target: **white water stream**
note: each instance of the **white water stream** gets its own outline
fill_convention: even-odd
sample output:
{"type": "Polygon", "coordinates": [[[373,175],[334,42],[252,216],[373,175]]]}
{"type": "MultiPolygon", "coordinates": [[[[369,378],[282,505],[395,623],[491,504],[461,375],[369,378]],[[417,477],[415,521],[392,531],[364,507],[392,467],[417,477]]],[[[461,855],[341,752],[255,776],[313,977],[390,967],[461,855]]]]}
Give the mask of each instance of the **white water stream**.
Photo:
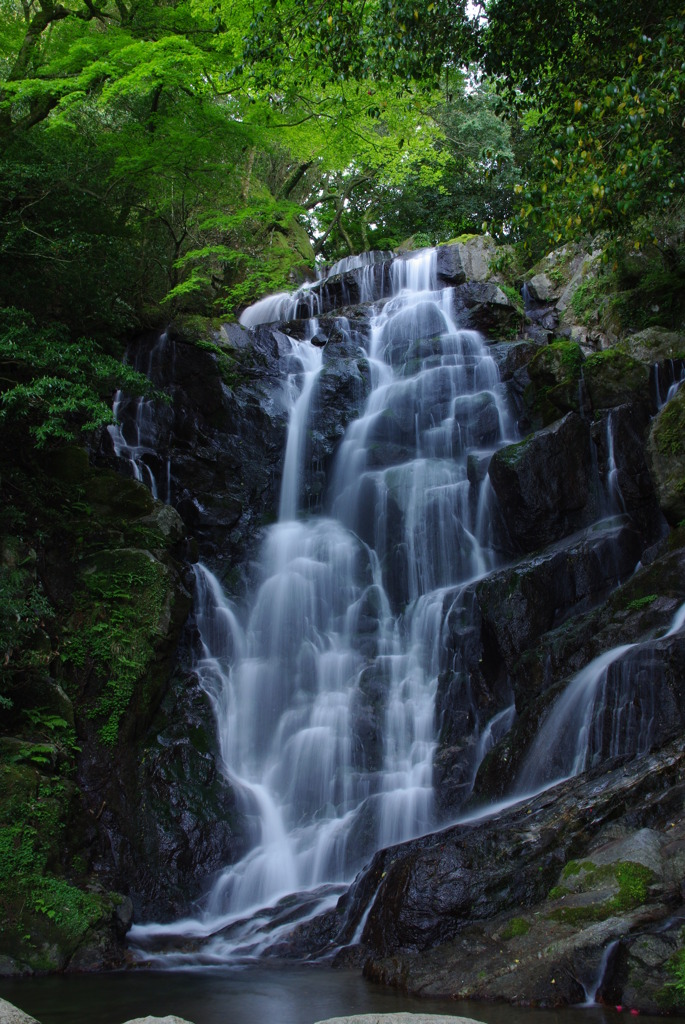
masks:
{"type": "MultiPolygon", "coordinates": [[[[365,350],[373,386],[363,413],[351,422],[340,445],[322,515],[304,514],[302,496],[313,400],[322,366],[322,349],[305,341],[290,340],[289,421],[278,522],[267,531],[261,552],[257,585],[247,610],[234,608],[207,567],[196,566],[196,621],[202,644],[195,668],[215,707],[224,769],[250,829],[251,850],[219,874],[197,916],[170,924],[135,925],[130,937],[146,959],[169,966],[220,963],[260,954],[294,926],[330,908],[373,851],[435,828],[432,779],[436,735],[435,700],[448,612],[460,604],[467,584],[495,568],[498,561],[491,537],[491,489],[486,475],[467,473],[467,458],[483,459],[515,435],[495,366],[481,337],[454,324],[451,290],[437,288],[434,250],[392,263],[389,296],[374,308],[365,350]],[[175,951],[177,940],[198,939],[197,950],[175,951]],[[151,954],[145,948],[167,938],[171,951],[151,954]]],[[[601,654],[573,679],[546,716],[509,800],[470,816],[489,815],[587,768],[597,754],[619,753],[628,742],[638,753],[649,748],[652,708],[622,692],[622,660],[639,645],[629,644],[601,654]]],[[[246,326],[307,314],[310,339],[317,331],[318,296],[309,286],[292,295],[270,296],[243,314],[246,326]]],[[[492,745],[510,728],[515,715],[513,704],[484,723],[475,708],[474,771],[492,745]]],[[[604,498],[609,512],[621,509],[610,418],[607,424],[608,467],[604,498]]],[[[359,274],[358,291],[366,302],[373,298],[374,268],[359,261],[333,269],[359,274]]],[[[666,636],[684,627],[684,605],[666,636]]],[[[338,318],[337,329],[350,338],[344,319],[338,318]]]]}
{"type": "MultiPolygon", "coordinates": [[[[493,568],[497,558],[488,544],[489,492],[467,478],[467,454],[491,452],[512,431],[495,365],[478,333],[458,329],[452,318],[451,290],[437,288],[434,250],[392,264],[390,297],[372,317],[368,345],[372,389],[365,411],[348,429],[339,451],[328,501],[329,515],[307,516],[301,512],[301,491],[311,399],[321,365],[321,349],[292,340],[293,359],[300,362],[289,383],[292,399],[278,522],[266,534],[260,561],[260,582],[243,622],[208,569],[197,566],[196,618],[203,645],[196,669],[215,706],[225,770],[252,829],[251,852],[219,875],[198,918],[165,926],[135,926],[133,943],[164,935],[214,936],[202,949],[203,963],[258,952],[278,936],[276,904],[293,893],[318,892],[310,902],[300,895],[306,917],[331,904],[374,850],[425,832],[434,825],[432,764],[435,741],[434,707],[445,606],[453,602],[455,588],[493,568]]],[[[267,310],[263,302],[243,319],[253,323],[286,307],[279,296],[267,310]]],[[[367,267],[361,267],[364,290],[371,287],[367,267]]],[[[489,748],[487,729],[481,751],[489,748]]]]}

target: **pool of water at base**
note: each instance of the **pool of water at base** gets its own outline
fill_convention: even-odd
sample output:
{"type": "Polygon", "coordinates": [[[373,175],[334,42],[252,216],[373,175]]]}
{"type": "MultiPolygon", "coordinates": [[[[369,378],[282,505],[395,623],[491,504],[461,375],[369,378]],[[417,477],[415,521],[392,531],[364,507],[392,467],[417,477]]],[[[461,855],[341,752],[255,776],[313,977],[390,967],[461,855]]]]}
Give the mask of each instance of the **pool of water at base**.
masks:
{"type": "MultiPolygon", "coordinates": [[[[331,1017],[367,1013],[416,1012],[470,1017],[488,1024],[617,1024],[631,1015],[602,1007],[571,1007],[556,1011],[521,1009],[502,1004],[413,998],[365,981],[358,972],[338,971],[327,967],[259,966],[236,969],[197,970],[181,972],[133,971],[107,974],[64,976],[29,979],[0,979],[0,995],[45,1024],[119,1024],[138,1017],[176,1015],[195,1024],[311,1024],[331,1017]]],[[[641,1024],[663,1024],[664,1018],[639,1017],[641,1024]]],[[[685,1018],[669,1018],[682,1024],[685,1018]]]]}

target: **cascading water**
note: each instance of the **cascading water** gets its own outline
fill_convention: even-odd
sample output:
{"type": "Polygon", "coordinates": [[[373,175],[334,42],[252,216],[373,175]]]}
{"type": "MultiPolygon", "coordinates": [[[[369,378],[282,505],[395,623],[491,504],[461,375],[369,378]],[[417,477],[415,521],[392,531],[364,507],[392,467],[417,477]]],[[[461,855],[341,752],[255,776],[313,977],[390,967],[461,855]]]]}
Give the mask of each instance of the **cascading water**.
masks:
{"type": "MultiPolygon", "coordinates": [[[[168,456],[165,460],[160,457],[160,437],[172,416],[170,407],[161,407],[155,397],[132,396],[118,390],[114,395],[113,409],[114,423],[107,428],[115,455],[125,461],[133,478],[147,484],[154,497],[169,503],[171,499],[171,465],[168,456]]],[[[168,341],[166,333],[162,333],[147,352],[143,347],[134,363],[134,368],[156,383],[170,372],[169,362],[174,362],[174,346],[168,341]]]]}
{"type": "MultiPolygon", "coordinates": [[[[658,706],[667,707],[668,696],[662,689],[663,660],[653,652],[658,640],[620,645],[601,654],[575,675],[545,716],[527,755],[515,787],[518,794],[538,791],[582,772],[601,759],[628,754],[635,756],[646,753],[651,747],[654,737],[658,706]]],[[[681,631],[685,625],[685,604],[678,609],[667,632],[660,639],[665,640],[681,631]]]]}
{"type": "Polygon", "coordinates": [[[252,327],[277,321],[286,322],[297,319],[310,319],[316,317],[333,291],[337,297],[336,306],[343,306],[351,302],[371,302],[384,296],[384,279],[383,268],[390,253],[371,252],[344,258],[323,272],[317,281],[304,284],[296,292],[283,292],[265,297],[243,311],[239,321],[243,327],[252,327]]]}
{"type": "MultiPolygon", "coordinates": [[[[243,628],[210,572],[199,566],[196,619],[202,642],[197,671],[216,708],[225,771],[252,829],[252,851],[216,879],[200,918],[167,926],[136,926],[131,938],[141,944],[165,934],[211,936],[199,958],[221,960],[262,950],[278,936],[279,901],[297,892],[300,916],[312,915],[330,903],[374,850],[424,832],[434,825],[432,764],[435,742],[434,705],[445,617],[466,585],[498,562],[489,538],[490,490],[467,474],[467,456],[491,451],[508,437],[511,427],[495,365],[478,333],[458,329],[453,319],[451,289],[438,289],[434,250],[392,263],[390,297],[372,316],[366,349],[373,387],[364,413],[349,426],[338,453],[324,515],[302,515],[302,483],[311,400],[322,360],[318,348],[292,340],[292,400],[278,523],[268,530],[261,554],[258,586],[243,628]]],[[[286,309],[282,297],[243,316],[244,323],[257,323],[286,309]]],[[[476,750],[488,751],[488,729],[476,750]]],[[[366,266],[360,267],[364,288],[370,287],[366,266]]],[[[288,313],[301,301],[291,298],[288,313]]]]}
{"type": "Polygon", "coordinates": [[[685,359],[667,359],[662,364],[654,363],[652,377],[654,389],[655,408],[660,409],[671,400],[685,381],[685,359]]]}

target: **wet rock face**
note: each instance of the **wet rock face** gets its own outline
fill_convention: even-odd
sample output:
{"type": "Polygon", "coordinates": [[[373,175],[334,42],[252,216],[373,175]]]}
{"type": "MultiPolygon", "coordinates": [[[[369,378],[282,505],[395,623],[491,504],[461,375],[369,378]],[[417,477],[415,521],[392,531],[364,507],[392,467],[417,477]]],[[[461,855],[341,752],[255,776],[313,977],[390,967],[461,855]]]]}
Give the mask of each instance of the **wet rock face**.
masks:
{"type": "Polygon", "coordinates": [[[246,837],[244,823],[236,807],[234,794],[221,773],[214,717],[209,701],[192,675],[177,673],[172,679],[151,730],[140,745],[119,756],[113,770],[106,771],[103,765],[92,764],[88,777],[89,790],[97,793],[101,803],[95,811],[107,839],[95,853],[98,874],[131,897],[136,920],[172,920],[184,912],[189,902],[206,892],[209,876],[244,852],[246,837]]]}
{"type": "Polygon", "coordinates": [[[592,458],[590,428],[587,422],[571,413],[559,421],[520,442],[497,450],[490,463],[489,476],[501,508],[506,510],[506,524],[513,550],[521,552],[534,551],[594,520],[598,511],[596,498],[592,491],[592,458]]]}
{"type": "Polygon", "coordinates": [[[467,326],[495,338],[514,336],[523,325],[524,319],[522,311],[505,293],[500,286],[492,282],[470,281],[454,289],[454,300],[457,317],[467,326]]]}
{"type": "Polygon", "coordinates": [[[378,854],[368,871],[354,887],[373,901],[362,939],[368,954],[366,975],[422,994],[484,997],[551,1005],[583,1001],[599,970],[602,950],[615,938],[623,942],[631,930],[648,927],[670,915],[671,900],[679,897],[679,880],[672,868],[674,844],[682,838],[673,836],[670,823],[685,786],[682,743],[646,760],[573,780],[492,820],[460,825],[378,854]],[[648,841],[641,845],[636,841],[644,833],[648,841]]]}
{"type": "Polygon", "coordinates": [[[489,464],[489,476],[501,510],[512,553],[532,552],[557,541],[604,516],[619,513],[628,514],[645,542],[659,535],[662,525],[653,484],[645,459],[644,436],[649,418],[643,406],[630,405],[613,410],[592,424],[574,413],[570,413],[517,443],[497,450],[489,464]]]}
{"type": "MultiPolygon", "coordinates": [[[[133,346],[128,359],[136,366],[147,370],[154,384],[170,396],[170,404],[155,402],[151,415],[145,419],[140,443],[147,449],[141,457],[157,480],[160,498],[176,507],[203,558],[218,557],[233,562],[244,558],[260,525],[274,516],[279,486],[279,468],[285,441],[286,421],[281,362],[288,345],[277,330],[257,328],[249,345],[245,345],[245,332],[237,328],[229,335],[217,334],[224,347],[202,348],[171,332],[165,341],[144,336],[133,346]]],[[[116,460],[117,469],[125,475],[132,473],[130,464],[124,456],[116,460]]],[[[131,422],[136,412],[128,405],[119,412],[131,422]]]]}
{"type": "Polygon", "coordinates": [[[559,543],[535,558],[491,574],[478,584],[476,590],[484,624],[493,639],[509,673],[513,673],[520,657],[544,634],[555,627],[572,610],[577,615],[595,604],[633,571],[642,547],[639,534],[624,517],[612,522],[604,529],[590,529],[559,543]]]}
{"type": "Polygon", "coordinates": [[[650,428],[647,452],[650,467],[656,486],[660,505],[670,524],[675,526],[685,518],[685,389],[681,388],[677,393],[661,410],[654,420],[650,428]]]}
{"type": "Polygon", "coordinates": [[[311,431],[308,440],[304,486],[306,503],[310,509],[320,508],[325,494],[325,487],[332,465],[333,457],[349,423],[360,414],[370,389],[370,373],[367,359],[360,340],[346,337],[335,325],[325,342],[322,358],[322,370],[317,379],[312,396],[311,431]]]}

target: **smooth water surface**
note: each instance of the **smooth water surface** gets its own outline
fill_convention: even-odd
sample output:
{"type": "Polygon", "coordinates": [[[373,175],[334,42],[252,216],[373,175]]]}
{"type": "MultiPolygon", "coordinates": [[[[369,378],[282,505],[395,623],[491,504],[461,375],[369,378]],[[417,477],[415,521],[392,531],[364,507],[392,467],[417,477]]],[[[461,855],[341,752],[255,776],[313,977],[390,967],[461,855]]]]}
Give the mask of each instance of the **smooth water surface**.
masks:
{"type": "MultiPolygon", "coordinates": [[[[412,998],[364,981],[359,974],[320,967],[258,967],[239,970],[176,972],[129,972],[0,982],[0,995],[46,1024],[121,1024],[125,1021],[146,1015],[163,1016],[175,1014],[195,1024],[310,1024],[336,1016],[369,1013],[409,1012],[467,1016],[488,1024],[615,1024],[632,1019],[627,1011],[621,1014],[601,1007],[567,1008],[557,1011],[530,1010],[497,1004],[412,998]]],[[[642,1024],[654,1024],[665,1019],[641,1016],[642,1024]]],[[[667,1018],[676,1023],[684,1018],[667,1018]]]]}

